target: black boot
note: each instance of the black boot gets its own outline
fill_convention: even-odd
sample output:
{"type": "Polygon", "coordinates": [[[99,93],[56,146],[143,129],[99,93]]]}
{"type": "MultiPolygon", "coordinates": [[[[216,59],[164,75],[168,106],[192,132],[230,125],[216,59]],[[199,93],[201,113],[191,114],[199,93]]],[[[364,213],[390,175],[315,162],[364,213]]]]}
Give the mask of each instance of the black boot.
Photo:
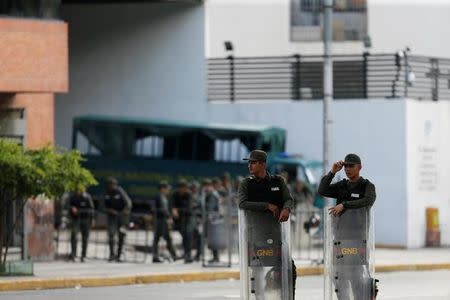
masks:
{"type": "Polygon", "coordinates": [[[124,236],[120,235],[119,236],[118,249],[116,259],[115,257],[116,262],[121,262],[121,257],[124,241],[124,236]]]}
{"type": "Polygon", "coordinates": [[[114,241],[110,240],[109,243],[109,247],[110,253],[108,261],[113,261],[115,257],[114,252],[114,241]]]}

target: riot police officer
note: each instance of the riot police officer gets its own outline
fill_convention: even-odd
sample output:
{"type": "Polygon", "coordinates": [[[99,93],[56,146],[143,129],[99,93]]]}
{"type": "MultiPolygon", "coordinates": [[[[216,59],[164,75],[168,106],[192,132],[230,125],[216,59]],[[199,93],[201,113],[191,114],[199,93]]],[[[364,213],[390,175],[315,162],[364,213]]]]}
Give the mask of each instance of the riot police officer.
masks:
{"type": "MultiPolygon", "coordinates": [[[[212,232],[208,227],[213,225],[211,223],[220,218],[221,218],[219,210],[219,206],[221,201],[221,196],[218,190],[215,189],[214,182],[206,178],[203,182],[203,191],[204,207],[205,215],[203,216],[204,220],[205,228],[205,233],[212,232]]],[[[212,259],[207,262],[211,263],[218,263],[220,259],[219,258],[219,250],[211,246],[211,251],[213,255],[212,259]]],[[[214,237],[208,236],[209,240],[214,237]]],[[[220,238],[225,238],[224,236],[220,238]]]]}
{"type": "Polygon", "coordinates": [[[361,158],[357,155],[352,153],[345,156],[344,161],[340,160],[334,163],[329,173],[322,178],[317,192],[322,196],[336,199],[336,205],[329,209],[329,214],[334,216],[332,232],[335,248],[333,252],[341,253],[345,255],[333,256],[333,267],[336,271],[332,274],[340,274],[334,278],[335,289],[338,299],[342,300],[349,299],[357,299],[366,300],[374,298],[374,294],[368,290],[373,289],[371,274],[366,275],[368,268],[367,252],[371,249],[363,249],[359,255],[349,255],[342,249],[357,249],[355,253],[360,251],[361,248],[367,248],[369,228],[373,225],[369,223],[370,221],[370,209],[374,203],[376,197],[375,186],[367,179],[360,176],[361,164],[361,158]],[[344,168],[347,178],[339,181],[335,183],[331,183],[336,173],[342,169],[344,168]]]}
{"type": "Polygon", "coordinates": [[[167,181],[161,181],[159,184],[159,194],[156,200],[155,205],[155,214],[156,218],[155,221],[153,247],[153,263],[159,263],[163,261],[158,256],[159,251],[158,246],[160,238],[163,237],[166,242],[167,248],[173,260],[176,260],[176,253],[172,241],[169,228],[173,221],[172,218],[170,205],[168,197],[170,191],[170,187],[167,181]]]}
{"type": "Polygon", "coordinates": [[[184,259],[185,263],[192,263],[193,261],[191,253],[195,224],[195,220],[193,210],[192,197],[186,180],[180,179],[177,185],[178,186],[177,190],[173,195],[173,201],[172,214],[175,222],[179,231],[182,236],[182,241],[184,252],[184,259]]]}
{"type": "Polygon", "coordinates": [[[69,194],[68,201],[69,210],[69,214],[71,221],[71,251],[70,260],[74,261],[76,256],[77,248],[77,238],[78,232],[81,232],[82,242],[82,252],[80,260],[83,263],[86,256],[88,240],[91,226],[91,223],[93,226],[94,206],[90,193],[89,195],[84,189],[80,189],[77,191],[69,194]]]}
{"type": "Polygon", "coordinates": [[[109,247],[110,252],[109,261],[115,260],[119,263],[121,259],[121,255],[126,235],[127,227],[132,206],[132,202],[126,192],[119,186],[117,181],[115,178],[109,177],[107,180],[107,185],[104,197],[104,205],[107,215],[107,223],[109,247]],[[118,236],[118,242],[117,253],[115,250],[115,239],[116,233],[118,236]]]}
{"type": "MultiPolygon", "coordinates": [[[[280,175],[270,175],[266,169],[267,153],[261,150],[253,150],[248,158],[243,159],[248,161],[248,167],[250,176],[244,179],[240,185],[238,193],[239,195],[239,208],[246,210],[261,211],[269,211],[279,223],[288,221],[294,203],[285,181],[280,175]]],[[[293,285],[292,290],[294,294],[293,298],[295,298],[296,268],[292,260],[292,281],[293,285]]]]}

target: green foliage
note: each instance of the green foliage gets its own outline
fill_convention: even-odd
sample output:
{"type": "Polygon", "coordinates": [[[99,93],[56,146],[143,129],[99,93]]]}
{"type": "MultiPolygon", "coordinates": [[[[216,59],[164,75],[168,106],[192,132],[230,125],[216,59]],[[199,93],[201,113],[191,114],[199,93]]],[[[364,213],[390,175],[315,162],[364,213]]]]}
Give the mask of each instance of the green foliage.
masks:
{"type": "Polygon", "coordinates": [[[5,200],[4,197],[15,199],[32,197],[43,194],[51,198],[57,198],[67,191],[81,190],[97,183],[92,174],[87,170],[81,166],[82,158],[81,154],[76,150],[66,151],[49,146],[36,150],[23,150],[21,146],[6,140],[0,138],[0,187],[2,187],[2,193],[0,196],[0,200],[5,200]]]}

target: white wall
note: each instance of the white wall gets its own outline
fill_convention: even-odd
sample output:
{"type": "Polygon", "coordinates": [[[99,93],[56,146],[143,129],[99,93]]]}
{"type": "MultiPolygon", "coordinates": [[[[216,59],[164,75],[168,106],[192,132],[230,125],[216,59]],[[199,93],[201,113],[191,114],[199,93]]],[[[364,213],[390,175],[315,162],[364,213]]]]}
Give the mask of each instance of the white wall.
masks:
{"type": "MultiPolygon", "coordinates": [[[[407,200],[406,189],[406,172],[405,103],[402,99],[392,100],[375,99],[366,101],[356,100],[340,100],[334,102],[334,123],[332,160],[343,159],[346,153],[353,152],[358,153],[363,161],[362,175],[370,180],[376,185],[377,197],[375,208],[375,218],[376,242],[379,244],[407,246],[406,207],[407,200]]],[[[208,120],[212,122],[266,124],[278,126],[288,129],[287,146],[287,151],[293,153],[301,153],[310,158],[321,159],[322,155],[322,101],[303,101],[299,102],[283,101],[269,101],[265,102],[239,102],[232,104],[208,104],[208,120]]]]}
{"type": "MultiPolygon", "coordinates": [[[[244,56],[290,55],[295,53],[308,54],[322,54],[322,44],[313,42],[290,42],[290,13],[289,8],[290,0],[206,0],[206,34],[207,38],[206,51],[208,57],[221,57],[225,56],[223,41],[230,40],[234,43],[236,56],[244,56]]],[[[450,40],[441,38],[450,35],[450,0],[397,0],[393,1],[383,0],[368,0],[368,22],[369,34],[372,40],[371,52],[395,52],[408,46],[412,49],[412,53],[442,57],[450,57],[450,40]]],[[[362,52],[364,48],[361,42],[334,43],[334,53],[344,54],[349,53],[353,54],[362,52]]]]}
{"type": "Polygon", "coordinates": [[[408,143],[407,154],[407,160],[408,170],[407,174],[408,190],[408,247],[421,247],[425,245],[426,223],[425,213],[426,207],[439,207],[439,219],[441,226],[441,242],[445,245],[450,245],[450,163],[449,155],[450,151],[450,144],[448,132],[450,131],[450,103],[446,101],[432,102],[421,102],[410,100],[407,104],[407,139],[408,143]]]}
{"type": "Polygon", "coordinates": [[[68,94],[56,96],[56,143],[66,147],[70,146],[72,117],[84,114],[101,114],[175,119],[194,119],[205,115],[206,104],[205,97],[204,10],[203,4],[149,3],[143,4],[80,5],[63,5],[63,18],[69,22],[69,52],[70,62],[69,75],[70,85],[68,94]]]}

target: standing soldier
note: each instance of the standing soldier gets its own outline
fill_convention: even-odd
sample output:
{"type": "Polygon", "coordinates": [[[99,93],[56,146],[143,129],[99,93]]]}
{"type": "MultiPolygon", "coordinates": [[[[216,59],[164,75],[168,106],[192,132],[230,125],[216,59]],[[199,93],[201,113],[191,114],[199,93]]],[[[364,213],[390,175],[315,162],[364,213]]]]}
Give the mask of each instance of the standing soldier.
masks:
{"type": "Polygon", "coordinates": [[[119,263],[126,235],[127,226],[129,221],[129,217],[132,207],[132,203],[129,197],[122,187],[118,186],[118,182],[115,178],[109,177],[107,180],[106,192],[104,198],[104,205],[107,215],[108,236],[110,253],[109,261],[115,260],[119,263]],[[115,235],[118,234],[118,243],[117,252],[114,251],[115,247],[115,235]]]}
{"type": "Polygon", "coordinates": [[[168,197],[170,190],[169,184],[165,181],[161,181],[159,184],[159,194],[156,200],[155,207],[156,213],[156,217],[154,233],[153,248],[153,262],[158,263],[162,262],[158,255],[158,246],[159,240],[162,236],[165,239],[167,247],[171,256],[173,260],[176,260],[176,254],[175,250],[173,246],[172,240],[170,235],[169,226],[173,222],[171,214],[171,210],[168,197]]]}
{"type": "MultiPolygon", "coordinates": [[[[211,235],[214,233],[214,227],[213,223],[220,218],[219,205],[221,198],[221,196],[217,190],[215,189],[214,184],[211,180],[205,179],[203,182],[204,187],[203,189],[204,207],[205,211],[204,220],[204,228],[206,235],[210,234],[211,235]]],[[[219,263],[219,249],[215,248],[212,244],[215,243],[209,243],[213,255],[212,259],[207,262],[212,263],[219,263]]],[[[208,240],[212,240],[225,239],[225,236],[219,237],[220,236],[206,236],[208,240]]]]}
{"type": "MultiPolygon", "coordinates": [[[[266,169],[267,153],[261,150],[253,150],[248,158],[244,158],[248,163],[248,167],[250,176],[244,179],[240,185],[238,193],[239,195],[239,208],[245,210],[259,212],[270,213],[275,220],[274,224],[288,221],[294,202],[283,177],[269,174],[266,169]]],[[[259,222],[263,222],[258,225],[261,232],[255,233],[261,237],[268,234],[272,231],[276,232],[278,228],[267,228],[267,224],[263,224],[264,220],[259,222]]],[[[292,260],[292,294],[288,296],[295,298],[296,268],[292,260]]],[[[264,299],[263,291],[261,289],[255,291],[257,299],[264,299]]],[[[255,275],[255,279],[257,280],[258,275],[255,275]]],[[[254,237],[248,237],[253,239],[257,239],[254,237]]]]}
{"type": "Polygon", "coordinates": [[[332,266],[333,270],[332,274],[337,298],[341,300],[352,299],[370,300],[376,298],[376,284],[370,273],[369,261],[371,248],[368,244],[373,241],[371,237],[370,210],[375,201],[376,195],[374,184],[360,176],[361,160],[357,154],[347,154],[344,161],[340,160],[334,163],[329,173],[322,178],[317,192],[322,196],[337,199],[336,205],[328,209],[332,219],[332,224],[333,249],[329,249],[333,254],[332,266]],[[347,178],[331,184],[334,177],[344,167],[347,178]],[[357,249],[355,253],[343,253],[346,248],[357,249]],[[336,253],[342,253],[342,255],[333,255],[336,253]]]}
{"type": "Polygon", "coordinates": [[[200,190],[200,185],[198,181],[193,181],[190,185],[190,189],[192,201],[191,204],[194,222],[193,237],[193,246],[196,250],[196,254],[194,258],[195,261],[200,261],[201,256],[202,252],[202,238],[201,234],[202,228],[202,194],[200,190]]]}
{"type": "Polygon", "coordinates": [[[81,232],[82,240],[82,253],[80,261],[83,262],[86,256],[89,234],[91,225],[94,226],[94,205],[90,194],[89,194],[82,188],[77,191],[70,194],[68,200],[69,209],[69,213],[71,220],[71,251],[70,260],[75,261],[77,249],[77,236],[78,232],[81,232]]]}
{"type": "Polygon", "coordinates": [[[173,206],[172,211],[173,217],[178,224],[178,229],[182,237],[182,241],[184,252],[184,257],[185,263],[191,263],[193,262],[191,254],[192,247],[193,235],[195,224],[195,220],[193,215],[192,206],[192,198],[189,189],[187,181],[182,178],[178,183],[177,191],[173,195],[173,206]]]}

